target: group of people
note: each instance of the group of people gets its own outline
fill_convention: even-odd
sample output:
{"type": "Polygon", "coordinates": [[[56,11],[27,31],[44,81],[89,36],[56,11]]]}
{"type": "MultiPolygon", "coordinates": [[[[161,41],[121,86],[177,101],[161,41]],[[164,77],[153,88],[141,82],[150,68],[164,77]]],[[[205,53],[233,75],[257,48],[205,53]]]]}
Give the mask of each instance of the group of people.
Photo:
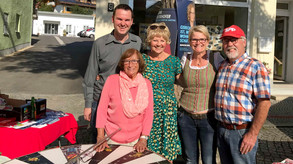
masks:
{"type": "Polygon", "coordinates": [[[136,151],[141,152],[147,149],[162,155],[171,162],[184,151],[186,155],[186,163],[198,163],[200,150],[202,162],[207,164],[216,163],[216,150],[219,149],[221,163],[255,163],[255,157],[257,149],[257,136],[267,116],[270,105],[270,82],[268,74],[264,66],[257,60],[251,57],[245,52],[246,40],[243,30],[235,25],[225,28],[222,34],[223,50],[227,57],[225,60],[220,53],[207,50],[210,39],[209,33],[206,27],[201,25],[191,27],[189,34],[189,41],[192,52],[186,52],[181,59],[165,52],[166,45],[170,43],[170,32],[165,23],[153,23],[147,29],[147,37],[146,42],[150,48],[150,52],[141,54],[140,50],[142,41],[139,37],[128,32],[133,22],[133,11],[127,4],[119,4],[114,10],[112,18],[114,29],[111,33],[99,38],[94,42],[83,84],[85,95],[84,119],[91,122],[92,127],[97,128],[93,142],[99,142],[118,129],[122,129],[106,142],[95,148],[98,152],[102,151],[111,144],[133,146],[136,151]],[[174,82],[183,88],[178,104],[174,91],[174,82]]]}

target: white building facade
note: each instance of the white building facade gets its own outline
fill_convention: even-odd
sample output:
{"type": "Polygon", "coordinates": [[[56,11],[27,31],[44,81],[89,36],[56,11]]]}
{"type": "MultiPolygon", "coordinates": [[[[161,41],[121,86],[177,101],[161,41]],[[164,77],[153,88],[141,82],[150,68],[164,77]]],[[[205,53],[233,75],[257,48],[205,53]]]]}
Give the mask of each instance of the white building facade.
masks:
{"type": "Polygon", "coordinates": [[[64,36],[64,35],[68,36],[73,37],[77,36],[77,33],[81,31],[90,27],[94,27],[94,16],[90,15],[72,14],[66,14],[62,13],[50,12],[38,11],[38,18],[37,20],[33,20],[33,34],[36,35],[57,35],[64,36]]]}

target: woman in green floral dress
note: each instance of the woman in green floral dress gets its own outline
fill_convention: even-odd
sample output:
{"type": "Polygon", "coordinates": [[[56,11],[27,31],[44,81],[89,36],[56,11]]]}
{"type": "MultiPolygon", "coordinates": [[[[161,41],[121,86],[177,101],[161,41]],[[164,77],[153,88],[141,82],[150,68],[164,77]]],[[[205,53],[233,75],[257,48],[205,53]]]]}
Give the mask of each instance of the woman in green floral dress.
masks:
{"type": "Polygon", "coordinates": [[[181,154],[181,146],[177,130],[177,102],[174,91],[174,84],[175,78],[179,78],[179,74],[180,74],[182,70],[181,68],[180,59],[165,52],[164,52],[166,45],[170,43],[170,33],[168,27],[163,23],[154,23],[148,27],[147,32],[147,42],[151,49],[151,50],[147,55],[143,53],[143,57],[147,65],[145,70],[144,77],[150,80],[152,84],[153,88],[154,98],[154,114],[153,125],[148,143],[148,148],[153,151],[162,155],[169,160],[172,161],[177,158],[177,154],[181,154]]]}

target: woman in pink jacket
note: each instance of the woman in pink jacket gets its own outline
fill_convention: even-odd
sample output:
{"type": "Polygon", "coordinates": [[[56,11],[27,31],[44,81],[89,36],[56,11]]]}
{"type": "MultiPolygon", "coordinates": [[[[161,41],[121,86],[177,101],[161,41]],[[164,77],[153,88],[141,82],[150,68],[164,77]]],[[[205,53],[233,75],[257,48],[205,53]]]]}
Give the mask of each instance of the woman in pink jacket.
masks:
{"type": "Polygon", "coordinates": [[[115,74],[108,77],[103,88],[97,111],[96,128],[98,129],[97,142],[101,141],[107,135],[111,134],[119,128],[122,129],[108,140],[109,141],[104,143],[96,149],[99,152],[104,150],[110,144],[114,144],[132,146],[139,152],[143,152],[147,147],[147,140],[152,126],[153,116],[153,95],[151,82],[143,77],[142,74],[145,68],[145,64],[141,54],[135,49],[127,49],[122,55],[118,65],[120,72],[119,74],[115,74]]]}

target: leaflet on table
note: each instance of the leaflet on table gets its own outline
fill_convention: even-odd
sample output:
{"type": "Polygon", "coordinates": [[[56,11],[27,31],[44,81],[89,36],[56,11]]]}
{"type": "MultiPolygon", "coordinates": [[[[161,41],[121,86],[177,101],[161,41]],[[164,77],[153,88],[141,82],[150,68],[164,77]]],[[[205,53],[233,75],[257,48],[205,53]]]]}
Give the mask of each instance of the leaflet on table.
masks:
{"type": "Polygon", "coordinates": [[[9,126],[7,127],[11,127],[15,129],[25,129],[30,127],[35,128],[41,128],[47,126],[48,124],[52,124],[60,120],[59,118],[61,117],[68,116],[67,114],[61,111],[51,111],[46,113],[46,117],[33,121],[28,121],[19,122],[15,125],[13,126],[9,126]]]}
{"type": "Polygon", "coordinates": [[[4,118],[0,117],[0,127],[14,125],[17,123],[16,120],[16,118],[15,117],[9,118],[4,118]]]}
{"type": "Polygon", "coordinates": [[[25,121],[27,122],[20,123],[12,127],[15,129],[24,129],[30,127],[37,122],[34,121],[25,121]]]}
{"type": "Polygon", "coordinates": [[[25,129],[30,127],[37,128],[41,128],[47,126],[48,124],[52,124],[60,120],[58,119],[60,118],[56,117],[46,118],[48,117],[41,119],[40,119],[36,121],[32,121],[23,123],[21,123],[13,127],[13,128],[18,129],[25,129]]]}
{"type": "Polygon", "coordinates": [[[55,118],[57,117],[53,118],[44,118],[36,121],[32,121],[33,123],[27,126],[21,127],[17,129],[23,129],[31,127],[34,128],[41,128],[47,126],[49,124],[51,124],[55,122],[59,121],[59,118],[55,118]]]}
{"type": "Polygon", "coordinates": [[[46,112],[46,117],[60,117],[69,116],[67,114],[61,111],[48,111],[50,112],[46,112]]]}

